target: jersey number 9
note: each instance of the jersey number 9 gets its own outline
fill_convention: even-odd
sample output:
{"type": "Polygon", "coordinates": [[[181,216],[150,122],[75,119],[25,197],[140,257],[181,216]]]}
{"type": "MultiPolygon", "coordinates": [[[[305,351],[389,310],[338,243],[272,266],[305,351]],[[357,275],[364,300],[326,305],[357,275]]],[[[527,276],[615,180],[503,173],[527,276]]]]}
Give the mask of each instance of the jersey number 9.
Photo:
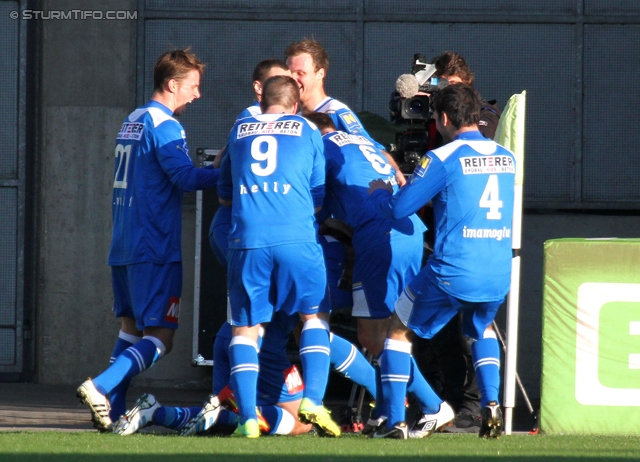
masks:
{"type": "Polygon", "coordinates": [[[251,157],[259,162],[251,163],[251,171],[258,176],[267,176],[271,174],[276,170],[277,164],[277,157],[278,143],[276,138],[272,136],[258,136],[252,141],[251,148],[251,157]],[[266,160],[266,165],[262,164],[266,160]],[[266,150],[262,150],[266,147],[266,150]]]}

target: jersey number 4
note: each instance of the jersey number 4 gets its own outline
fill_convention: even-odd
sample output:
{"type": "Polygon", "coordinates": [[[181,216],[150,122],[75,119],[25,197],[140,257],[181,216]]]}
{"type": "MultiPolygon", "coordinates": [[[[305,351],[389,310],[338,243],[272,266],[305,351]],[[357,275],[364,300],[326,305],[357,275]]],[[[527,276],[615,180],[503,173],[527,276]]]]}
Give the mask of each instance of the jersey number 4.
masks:
{"type": "Polygon", "coordinates": [[[479,202],[479,207],[489,209],[485,217],[489,220],[497,220],[501,219],[501,214],[500,210],[504,204],[499,198],[499,187],[498,176],[494,174],[490,175],[479,202]]]}

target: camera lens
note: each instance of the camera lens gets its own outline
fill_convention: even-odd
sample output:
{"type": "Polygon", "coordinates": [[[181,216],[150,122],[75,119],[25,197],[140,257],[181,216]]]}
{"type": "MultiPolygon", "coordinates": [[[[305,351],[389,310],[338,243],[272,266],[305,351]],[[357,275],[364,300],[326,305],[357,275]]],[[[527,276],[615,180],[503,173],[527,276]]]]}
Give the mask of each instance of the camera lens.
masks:
{"type": "Polygon", "coordinates": [[[410,103],[409,109],[412,113],[416,114],[420,114],[423,112],[424,106],[422,100],[418,99],[413,99],[410,103]]]}

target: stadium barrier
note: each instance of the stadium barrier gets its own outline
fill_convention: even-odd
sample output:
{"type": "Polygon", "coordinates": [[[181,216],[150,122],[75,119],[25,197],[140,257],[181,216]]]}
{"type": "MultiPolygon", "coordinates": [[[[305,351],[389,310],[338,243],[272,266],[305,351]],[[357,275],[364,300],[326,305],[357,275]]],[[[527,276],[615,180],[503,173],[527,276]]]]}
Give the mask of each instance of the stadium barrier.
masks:
{"type": "Polygon", "coordinates": [[[640,306],[640,239],[573,239],[551,239],[545,243],[544,256],[541,409],[540,430],[550,434],[637,434],[640,430],[640,306]]]}

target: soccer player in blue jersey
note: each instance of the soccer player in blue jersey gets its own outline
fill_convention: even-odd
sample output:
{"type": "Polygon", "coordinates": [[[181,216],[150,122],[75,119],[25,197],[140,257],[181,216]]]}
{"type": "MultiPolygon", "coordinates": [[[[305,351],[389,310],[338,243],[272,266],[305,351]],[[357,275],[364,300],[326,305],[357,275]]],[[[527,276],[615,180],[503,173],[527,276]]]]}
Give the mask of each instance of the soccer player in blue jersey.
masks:
{"type": "MultiPolygon", "coordinates": [[[[436,227],[434,251],[419,274],[405,289],[395,308],[381,360],[383,397],[389,409],[388,420],[374,435],[380,438],[407,438],[404,403],[407,382],[417,370],[411,371],[411,330],[424,338],[432,338],[458,311],[463,313],[463,333],[476,340],[472,345],[473,360],[482,397],[483,412],[479,436],[497,438],[502,433],[503,419],[498,401],[500,352],[495,332],[489,328],[510,287],[511,265],[511,229],[513,209],[515,159],[511,152],[481,135],[478,129],[480,104],[478,95],[470,86],[460,84],[447,87],[433,95],[432,104],[437,128],[448,144],[426,153],[420,161],[406,186],[394,194],[388,184],[379,178],[370,184],[371,199],[383,216],[396,219],[412,214],[429,200],[433,203],[436,227]]],[[[427,436],[434,416],[427,415],[419,419],[414,428],[415,436],[427,436]]]]}
{"type": "Polygon", "coordinates": [[[291,43],[285,50],[285,54],[292,76],[299,84],[301,93],[300,100],[302,113],[320,112],[329,114],[338,130],[352,134],[361,135],[372,140],[376,147],[383,151],[385,156],[396,172],[396,180],[401,187],[406,181],[396,162],[391,155],[384,150],[384,146],[374,141],[363,126],[356,114],[343,103],[326,95],[324,88],[324,82],[329,66],[328,54],[321,44],[312,39],[304,39],[298,42],[291,43]]]}
{"type": "MultiPolygon", "coordinates": [[[[365,387],[374,398],[376,393],[375,373],[363,355],[351,343],[339,336],[331,333],[330,338],[331,347],[330,360],[333,369],[356,383],[365,387]]],[[[337,284],[343,269],[337,261],[346,253],[343,244],[337,241],[328,242],[331,238],[327,236],[318,236],[323,247],[329,292],[324,298],[330,302],[331,309],[351,304],[351,291],[347,292],[338,289],[337,284]],[[343,293],[348,294],[348,303],[345,297],[343,293]]],[[[265,59],[256,66],[253,73],[253,86],[256,104],[248,107],[237,117],[236,121],[245,117],[254,116],[261,113],[260,104],[262,97],[262,89],[265,82],[271,77],[279,75],[290,75],[289,69],[285,63],[276,59],[265,59]]],[[[231,226],[231,207],[221,204],[212,221],[209,233],[210,242],[216,256],[223,267],[227,267],[228,237],[231,226]]],[[[223,337],[226,341],[226,336],[217,334],[216,342],[219,346],[218,350],[227,350],[227,345],[223,346],[223,337]]],[[[214,375],[214,394],[217,394],[215,384],[216,378],[214,375]]],[[[221,330],[227,331],[227,327],[222,325],[221,330]]],[[[278,338],[272,334],[269,338],[278,338]]],[[[223,150],[219,157],[225,155],[223,150]]],[[[282,335],[288,335],[287,331],[282,335]]],[[[283,332],[280,328],[278,332],[283,332]]]]}
{"type": "Polygon", "coordinates": [[[226,155],[222,162],[218,193],[221,201],[232,204],[232,228],[229,235],[229,271],[228,284],[232,315],[233,336],[229,349],[231,379],[241,418],[235,435],[250,437],[259,437],[256,409],[256,385],[258,377],[258,334],[261,323],[269,322],[275,309],[299,314],[304,323],[300,339],[300,351],[305,385],[304,396],[298,412],[301,418],[316,425],[325,436],[340,436],[340,430],[322,404],[329,367],[329,337],[328,314],[319,307],[326,289],[326,275],[320,247],[317,243],[314,212],[321,206],[324,193],[324,159],[320,134],[316,127],[298,115],[299,87],[291,77],[277,76],[265,81],[261,104],[263,114],[237,121],[229,136],[226,155]]]}
{"type": "Polygon", "coordinates": [[[218,170],[196,168],[189,156],[184,129],[175,117],[183,113],[187,105],[200,96],[199,83],[205,66],[189,51],[176,50],[162,54],[154,67],[154,92],[150,101],[130,114],[122,125],[116,141],[113,193],[113,233],[108,262],[111,267],[114,296],[114,312],[121,320],[121,330],[112,354],[113,364],[98,376],[81,384],[77,391],[79,399],[90,408],[95,428],[105,432],[125,409],[125,395],[131,378],[150,367],[158,360],[171,351],[174,334],[177,329],[182,282],[181,248],[182,192],[216,186],[218,170]]]}
{"type": "MultiPolygon", "coordinates": [[[[398,219],[381,217],[368,195],[369,183],[383,175],[383,179],[394,191],[398,190],[393,169],[382,154],[367,137],[336,131],[331,119],[327,114],[313,113],[306,116],[322,130],[325,148],[326,170],[326,197],[334,198],[323,206],[323,213],[332,213],[343,218],[353,231],[353,245],[355,252],[353,283],[354,304],[352,314],[358,318],[358,340],[377,359],[381,353],[385,342],[389,319],[394,310],[395,302],[420,269],[422,258],[424,223],[414,214],[398,219]]],[[[430,414],[440,408],[441,400],[435,400],[426,383],[418,376],[407,388],[415,396],[423,413],[430,414]]],[[[366,434],[371,432],[385,420],[382,396],[379,389],[376,409],[367,423],[366,434]]],[[[454,418],[453,410],[446,403],[438,426],[442,426],[454,418]]],[[[418,366],[412,360],[412,368],[418,366]]]]}
{"type": "Polygon", "coordinates": [[[369,183],[383,175],[385,180],[394,190],[398,189],[394,170],[382,153],[369,138],[336,130],[331,118],[324,113],[312,113],[306,117],[316,124],[323,134],[326,164],[326,197],[334,198],[323,206],[323,213],[330,213],[345,221],[351,228],[353,235],[352,240],[355,253],[355,262],[353,280],[353,291],[354,297],[353,316],[358,317],[358,335],[360,343],[376,357],[381,352],[386,335],[388,319],[393,311],[394,304],[405,286],[419,272],[422,255],[422,234],[426,227],[415,214],[396,220],[381,217],[369,199],[368,191],[369,183]]]}

